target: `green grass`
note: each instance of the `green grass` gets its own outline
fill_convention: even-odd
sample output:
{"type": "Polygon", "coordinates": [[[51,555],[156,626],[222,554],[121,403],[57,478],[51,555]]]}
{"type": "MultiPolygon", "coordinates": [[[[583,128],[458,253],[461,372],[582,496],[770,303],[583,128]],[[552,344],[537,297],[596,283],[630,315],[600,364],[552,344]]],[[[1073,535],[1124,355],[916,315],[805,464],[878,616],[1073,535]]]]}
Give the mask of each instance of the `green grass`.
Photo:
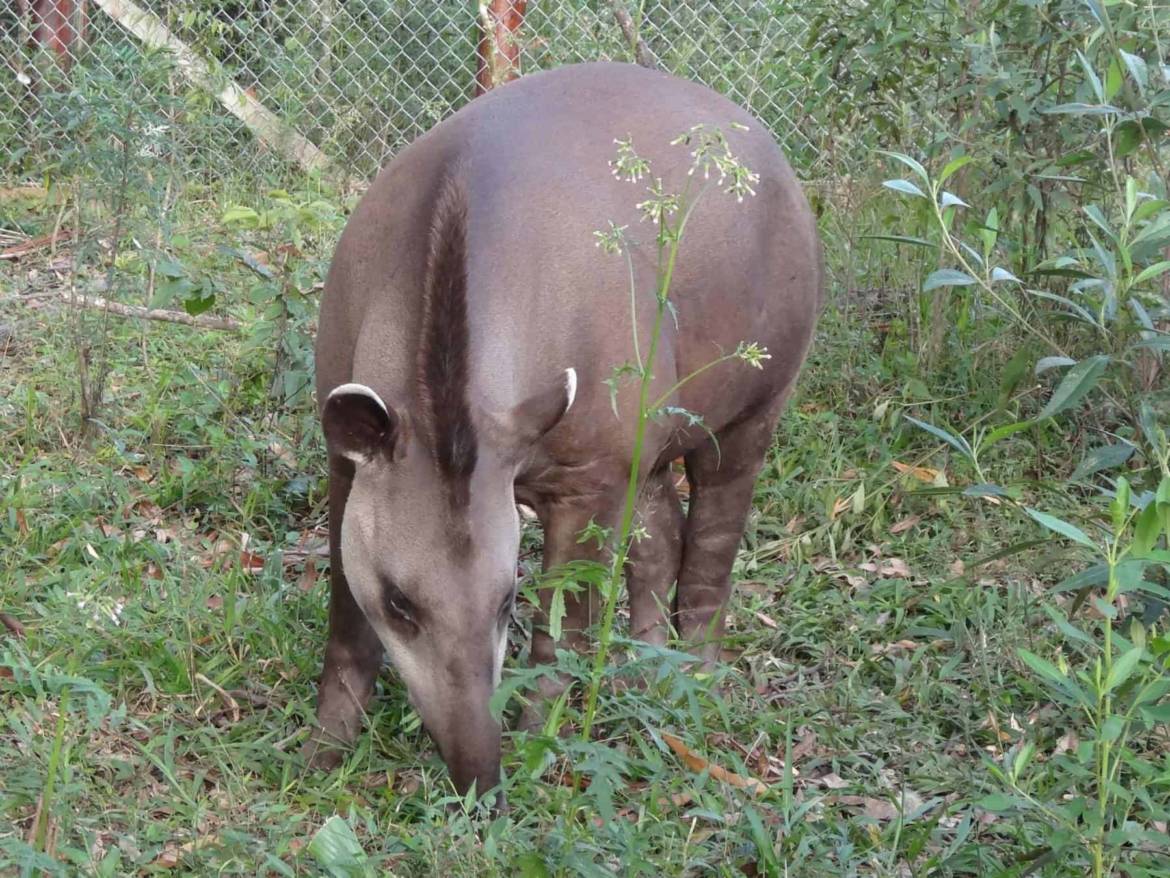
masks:
{"type": "MultiPolygon", "coordinates": [[[[509,735],[504,744],[510,814],[495,820],[446,807],[454,798],[444,768],[388,667],[357,749],[333,774],[301,774],[294,756],[311,718],[325,635],[325,561],[304,553],[324,536],[323,448],[309,405],[277,409],[266,401],[271,353],[248,339],[165,324],[114,320],[108,328],[112,370],[97,430],[79,439],[73,334],[58,301],[24,294],[47,285],[44,257],[0,266],[0,321],[15,326],[15,339],[0,359],[0,609],[23,623],[24,638],[0,629],[0,874],[24,874],[505,875],[1080,875],[1083,863],[1045,856],[1048,832],[1028,814],[993,808],[989,797],[1004,790],[988,769],[1031,739],[1049,761],[1075,730],[1072,714],[1054,704],[1016,655],[1019,646],[1050,657],[1061,640],[1043,606],[1068,606],[1048,589],[1077,566],[1066,547],[1048,542],[975,566],[977,560],[1043,536],[1037,527],[980,498],[922,493],[928,486],[893,463],[931,467],[953,486],[971,476],[934,441],[897,420],[903,406],[949,413],[957,424],[986,409],[998,387],[984,377],[997,359],[987,352],[921,371],[896,325],[908,308],[897,265],[875,303],[835,290],[809,363],[758,485],[756,507],[737,566],[721,699],[683,670],[670,652],[641,660],[663,671],[648,691],[602,692],[594,741],[509,735]],[[768,784],[758,798],[696,770],[667,746],[667,732],[717,766],[768,784]]],[[[235,238],[219,221],[221,208],[207,201],[185,208],[185,229],[199,229],[187,259],[218,278],[233,312],[246,321],[258,319],[242,291],[251,275],[213,246],[235,238]]],[[[1028,438],[1016,437],[1002,445],[991,463],[1008,480],[1037,477],[1028,438]]],[[[1164,731],[1145,742],[1151,796],[1168,799],[1170,764],[1164,731]]],[[[1034,774],[1029,792],[1044,801],[1077,790],[1059,771],[1034,774]]],[[[331,233],[308,242],[306,260],[328,259],[331,233]]],[[[508,668],[523,668],[528,640],[519,626],[508,668]]],[[[566,655],[564,665],[584,672],[585,660],[566,655]]],[[[572,706],[562,720],[571,728],[581,720],[572,706]]]]}

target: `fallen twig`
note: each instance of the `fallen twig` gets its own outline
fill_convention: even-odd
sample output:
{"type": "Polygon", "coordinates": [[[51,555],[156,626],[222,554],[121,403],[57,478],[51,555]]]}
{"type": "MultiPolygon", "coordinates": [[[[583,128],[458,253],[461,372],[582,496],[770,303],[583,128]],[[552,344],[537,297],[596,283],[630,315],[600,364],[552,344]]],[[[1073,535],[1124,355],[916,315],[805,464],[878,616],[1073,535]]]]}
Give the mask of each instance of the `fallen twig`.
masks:
{"type": "Polygon", "coordinates": [[[77,296],[63,290],[61,297],[70,303],[98,310],[103,310],[115,315],[131,318],[149,319],[182,324],[207,329],[235,332],[242,330],[242,324],[232,318],[203,315],[191,315],[184,312],[161,309],[155,309],[112,302],[100,296],[77,296]]]}
{"type": "Polygon", "coordinates": [[[0,260],[15,260],[31,252],[51,246],[61,239],[73,236],[73,229],[59,229],[51,233],[28,239],[0,251],[0,260]]]}
{"type": "Polygon", "coordinates": [[[217,692],[226,702],[231,712],[232,721],[238,723],[241,717],[239,705],[233,696],[217,684],[200,672],[195,673],[195,679],[205,684],[217,692]]]}

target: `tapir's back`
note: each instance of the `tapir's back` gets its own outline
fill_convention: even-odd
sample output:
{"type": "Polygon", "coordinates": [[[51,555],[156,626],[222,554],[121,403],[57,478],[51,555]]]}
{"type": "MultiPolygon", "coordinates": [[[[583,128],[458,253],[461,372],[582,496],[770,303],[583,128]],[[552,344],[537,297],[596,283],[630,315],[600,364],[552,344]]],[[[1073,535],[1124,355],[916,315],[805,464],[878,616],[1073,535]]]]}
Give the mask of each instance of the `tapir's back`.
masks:
{"type": "Polygon", "coordinates": [[[820,298],[820,252],[811,215],[796,180],[772,138],[756,119],[713,91],[670,75],[626,64],[596,63],[531,74],[478,98],[403,151],[373,185],[342,237],[322,309],[321,332],[333,339],[319,362],[320,390],[360,375],[396,400],[409,396],[434,198],[446,179],[458,176],[466,201],[467,318],[471,333],[471,390],[487,406],[504,408],[548,385],[549,377],[570,366],[578,371],[585,408],[610,406],[604,379],[633,356],[628,263],[600,248],[594,232],[622,225],[633,248],[640,336],[644,347],[654,311],[658,231],[637,206],[651,197],[647,187],[661,176],[666,192],[702,194],[683,238],[670,291],[679,327],[667,320],[658,379],[665,386],[746,340],[766,345],[773,358],[765,371],[731,363],[688,385],[679,403],[703,414],[712,427],[735,417],[737,407],[760,400],[788,384],[806,350],[820,298]],[[716,169],[706,181],[701,170],[688,177],[694,147],[670,142],[699,124],[720,129],[736,159],[760,178],[743,202],[721,190],[716,169]],[[615,176],[610,163],[627,137],[637,155],[649,161],[649,173],[636,182],[615,176]],[[726,394],[727,368],[740,370],[738,393],[726,394]],[[355,350],[351,364],[336,352],[355,350]]]}

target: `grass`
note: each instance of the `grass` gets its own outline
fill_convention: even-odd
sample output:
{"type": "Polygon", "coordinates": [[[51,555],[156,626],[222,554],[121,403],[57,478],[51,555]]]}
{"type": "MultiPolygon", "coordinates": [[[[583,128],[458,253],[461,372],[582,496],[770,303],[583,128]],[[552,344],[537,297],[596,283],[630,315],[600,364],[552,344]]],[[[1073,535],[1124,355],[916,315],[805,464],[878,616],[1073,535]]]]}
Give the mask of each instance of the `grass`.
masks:
{"type": "MultiPolygon", "coordinates": [[[[322,444],[308,404],[274,410],[267,401],[270,353],[247,339],[164,324],[115,321],[108,327],[112,369],[99,427],[90,439],[78,439],[73,335],[53,291],[45,254],[0,266],[0,320],[16,330],[0,357],[0,609],[22,623],[24,637],[0,629],[0,874],[526,875],[1080,875],[1080,864],[1046,856],[1046,829],[1026,815],[991,806],[1001,789],[987,763],[1009,761],[1024,740],[1040,741],[1044,760],[1076,747],[1076,727],[1018,660],[1016,647],[1051,656],[1062,642],[1043,606],[1068,604],[1048,591],[1075,563],[1064,547],[1048,542],[975,565],[1043,534],[985,500],[926,490],[968,478],[942,445],[898,421],[902,407],[934,407],[964,424],[998,389],[979,384],[988,367],[974,357],[921,371],[900,328],[909,301],[890,253],[876,249],[839,257],[830,307],[757,489],[755,509],[736,567],[722,699],[681,670],[669,651],[642,658],[662,672],[647,692],[602,690],[594,741],[513,734],[504,741],[511,814],[495,820],[456,807],[444,768],[388,667],[356,750],[333,774],[300,774],[295,754],[311,717],[325,636],[324,483],[322,444]],[[867,297],[851,292],[843,268],[883,261],[891,285],[867,297]],[[716,777],[712,765],[768,785],[758,797],[716,777]]],[[[192,259],[226,289],[243,289],[252,275],[215,246],[241,237],[220,223],[222,206],[206,199],[181,208],[192,259]]],[[[1021,479],[1046,466],[1014,438],[997,449],[992,465],[1021,479]]],[[[1164,732],[1150,741],[1150,790],[1166,800],[1170,765],[1164,732]]],[[[1058,798],[1068,791],[1056,770],[1034,779],[1034,796],[1058,798]]],[[[305,244],[309,275],[329,256],[329,230],[305,244]]],[[[527,612],[522,610],[508,669],[525,665],[527,612]]],[[[19,220],[28,233],[51,227],[52,214],[29,206],[19,220]]],[[[258,319],[243,295],[226,301],[245,322],[258,319]]],[[[581,717],[571,705],[561,719],[572,729],[581,717]]],[[[586,657],[562,659],[585,675],[586,657]]]]}

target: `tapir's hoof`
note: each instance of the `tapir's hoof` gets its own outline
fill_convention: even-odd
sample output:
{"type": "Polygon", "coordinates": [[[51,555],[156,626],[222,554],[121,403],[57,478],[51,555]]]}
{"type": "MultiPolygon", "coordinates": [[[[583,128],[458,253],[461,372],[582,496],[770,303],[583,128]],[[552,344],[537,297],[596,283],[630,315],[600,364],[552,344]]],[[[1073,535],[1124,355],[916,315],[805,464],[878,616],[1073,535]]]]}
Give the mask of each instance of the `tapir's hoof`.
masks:
{"type": "Polygon", "coordinates": [[[304,771],[332,771],[341,765],[346,755],[346,750],[338,741],[321,730],[316,730],[302,746],[299,753],[303,765],[304,771]]]}

